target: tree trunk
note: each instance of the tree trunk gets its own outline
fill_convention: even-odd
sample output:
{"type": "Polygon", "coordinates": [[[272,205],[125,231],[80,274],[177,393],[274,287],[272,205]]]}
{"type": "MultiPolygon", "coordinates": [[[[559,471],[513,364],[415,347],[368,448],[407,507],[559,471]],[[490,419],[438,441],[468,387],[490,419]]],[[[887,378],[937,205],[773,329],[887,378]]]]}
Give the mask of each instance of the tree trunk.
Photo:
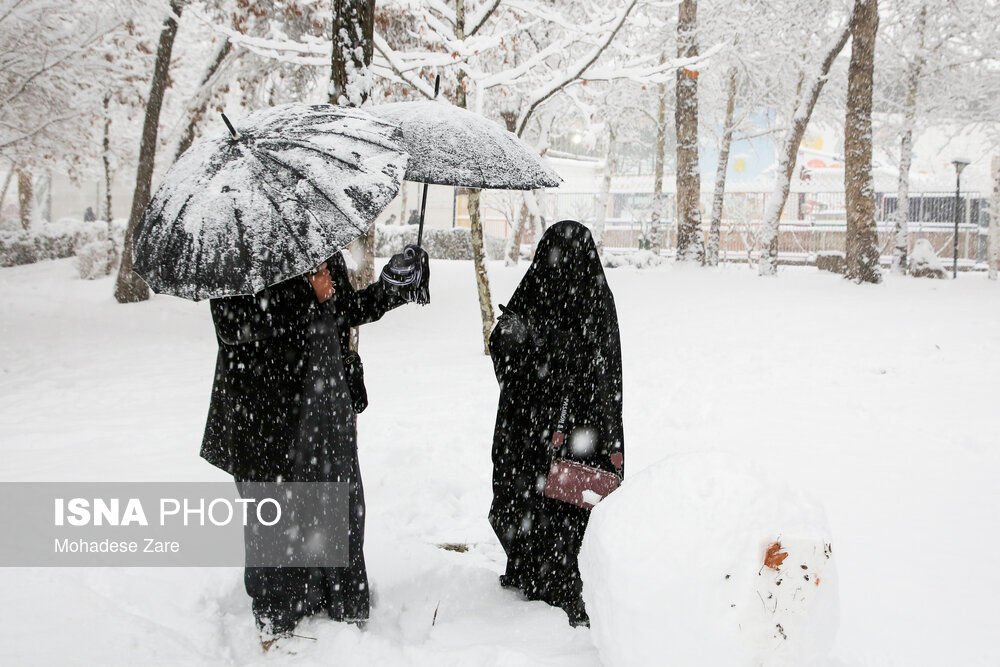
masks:
{"type": "Polygon", "coordinates": [[[845,189],[847,218],[845,278],[860,282],[878,283],[881,279],[878,239],[875,217],[875,196],[872,172],[872,108],[875,44],[878,25],[878,0],[856,0],[851,21],[852,49],[848,80],[847,108],[845,124],[845,189]]]}
{"type": "MultiPolygon", "coordinates": [[[[512,266],[519,263],[521,252],[521,247],[529,214],[527,205],[522,196],[522,204],[518,214],[505,241],[504,252],[505,266],[512,266]]],[[[514,133],[517,126],[517,113],[507,109],[500,114],[508,131],[514,133]]]]}
{"type": "MultiPolygon", "coordinates": [[[[704,251],[701,227],[700,195],[701,185],[698,146],[698,93],[697,82],[698,72],[682,68],[676,71],[676,87],[675,126],[677,139],[676,192],[676,205],[678,225],[677,261],[704,261],[704,251]]],[[[677,33],[677,54],[679,58],[692,58],[698,55],[696,32],[697,0],[680,0],[677,33]]]]}
{"type": "Polygon", "coordinates": [[[791,126],[777,152],[778,162],[775,171],[775,186],[765,210],[761,233],[761,252],[758,270],[761,276],[775,275],[777,266],[778,236],[780,220],[788,195],[796,163],[798,150],[819,96],[824,86],[831,67],[850,36],[850,26],[842,30],[828,50],[818,70],[811,80],[807,90],[803,89],[793,108],[791,126]]]}
{"type": "Polygon", "coordinates": [[[183,7],[182,0],[171,0],[171,12],[164,21],[159,40],[151,86],[146,106],[136,179],[129,220],[121,255],[122,257],[116,282],[115,297],[120,304],[143,301],[149,299],[149,289],[139,276],[132,271],[132,239],[134,231],[150,198],[160,113],[167,84],[172,50],[178,28],[175,16],[179,16],[183,7]]]}
{"type": "Polygon", "coordinates": [[[329,100],[330,104],[359,107],[369,99],[373,83],[373,76],[370,69],[373,55],[374,14],[375,0],[333,0],[332,51],[332,62],[329,100]]]}
{"type": "Polygon", "coordinates": [[[919,82],[925,61],[923,54],[927,7],[922,5],[918,14],[915,30],[919,41],[914,61],[910,65],[908,73],[907,93],[904,111],[904,122],[900,144],[900,155],[898,179],[897,206],[894,216],[894,246],[891,272],[900,275],[906,274],[908,267],[909,175],[912,163],[912,142],[919,82]]]}
{"type": "MultiPolygon", "coordinates": [[[[484,354],[489,355],[489,338],[495,323],[488,272],[486,268],[480,205],[480,190],[469,188],[467,206],[470,218],[470,238],[473,254],[474,269],[481,316],[484,354]]],[[[456,40],[465,41],[465,0],[456,0],[456,15],[455,28],[456,40]]],[[[467,109],[466,82],[466,74],[460,66],[457,74],[458,84],[456,92],[456,106],[467,109]]]]}
{"type": "Polygon", "coordinates": [[[109,111],[110,95],[106,95],[103,101],[104,113],[105,115],[103,131],[102,152],[102,159],[104,171],[105,189],[105,195],[104,218],[109,227],[109,236],[111,230],[110,226],[113,218],[112,211],[112,173],[110,159],[110,137],[111,117],[109,111]]]}
{"type": "Polygon", "coordinates": [[[993,190],[990,208],[987,255],[988,269],[988,279],[997,281],[997,274],[1000,267],[1000,156],[994,158],[992,166],[993,174],[993,190]]]}
{"type": "Polygon", "coordinates": [[[34,195],[32,174],[24,168],[18,170],[17,174],[18,178],[18,193],[19,213],[20,221],[24,230],[30,229],[34,215],[34,195]]]}
{"type": "Polygon", "coordinates": [[[522,195],[522,204],[515,222],[512,227],[511,232],[506,241],[505,248],[505,266],[514,266],[519,262],[521,253],[521,248],[525,231],[529,217],[529,212],[527,204],[524,200],[522,195]]]}
{"type": "MultiPolygon", "coordinates": [[[[373,54],[374,14],[375,0],[333,0],[331,75],[327,102],[334,105],[359,107],[367,101],[371,93],[372,81],[370,70],[373,54]]],[[[375,226],[373,226],[351,244],[352,256],[360,259],[358,265],[348,272],[354,289],[363,289],[375,281],[374,262],[375,226]]],[[[359,328],[351,328],[350,348],[357,351],[360,341],[359,328]]]]}
{"type": "MultiPolygon", "coordinates": [[[[178,144],[174,157],[175,161],[187,150],[194,141],[199,123],[205,115],[210,97],[208,94],[201,94],[200,101],[195,108],[189,110],[189,121],[187,127],[178,144]]],[[[203,88],[210,82],[225,61],[233,47],[227,38],[217,51],[208,68],[201,82],[203,88]]]]}
{"type": "MultiPolygon", "coordinates": [[[[657,94],[658,100],[656,122],[657,132],[654,159],[654,178],[652,208],[650,216],[650,248],[658,253],[666,244],[665,236],[666,232],[666,225],[662,219],[663,211],[663,188],[667,133],[666,120],[666,111],[668,104],[668,92],[666,84],[662,82],[657,86],[657,94]]],[[[666,63],[666,51],[660,55],[660,65],[666,63]]]]}
{"type": "Polygon", "coordinates": [[[3,186],[0,190],[0,221],[2,221],[2,215],[3,207],[10,184],[12,182],[16,169],[12,164],[5,177],[3,186]]]}
{"type": "Polygon", "coordinates": [[[733,119],[735,107],[737,84],[737,71],[733,68],[730,72],[728,95],[715,181],[710,226],[706,251],[705,263],[709,266],[717,266],[719,261],[721,226],[721,220],[723,212],[728,163],[733,131],[733,119]]]}
{"type": "Polygon", "coordinates": [[[52,222],[52,173],[50,169],[47,169],[42,183],[43,185],[43,194],[44,200],[43,213],[40,220],[52,222]]]}
{"type": "Polygon", "coordinates": [[[524,198],[529,210],[530,218],[532,225],[532,260],[533,262],[538,243],[545,231],[546,227],[545,218],[542,212],[546,194],[544,189],[536,189],[525,193],[524,198]]]}
{"type": "Polygon", "coordinates": [[[408,224],[407,197],[407,183],[404,181],[400,189],[400,203],[401,211],[399,225],[404,225],[408,224]]]}
{"type": "Polygon", "coordinates": [[[908,268],[908,228],[910,201],[909,196],[909,174],[912,162],[912,126],[908,126],[903,131],[900,143],[900,157],[897,190],[897,208],[893,215],[894,225],[894,243],[891,272],[898,275],[906,275],[908,268]]]}
{"type": "Polygon", "coordinates": [[[473,252],[474,267],[481,315],[484,354],[489,355],[489,340],[495,321],[483,248],[483,230],[480,218],[479,190],[471,189],[468,195],[469,203],[471,244],[473,252]]]}
{"type": "Polygon", "coordinates": [[[610,196],[610,190],[613,174],[615,170],[615,153],[616,129],[613,124],[609,122],[608,144],[606,152],[604,170],[601,189],[597,203],[597,209],[593,229],[593,236],[599,257],[603,257],[607,212],[610,196]]]}
{"type": "Polygon", "coordinates": [[[107,226],[108,254],[104,274],[109,275],[120,261],[118,248],[114,241],[113,227],[112,222],[113,218],[112,209],[112,173],[110,159],[110,139],[111,117],[109,111],[110,95],[105,95],[103,102],[105,117],[103,132],[102,152],[105,186],[105,193],[104,218],[107,226]]]}

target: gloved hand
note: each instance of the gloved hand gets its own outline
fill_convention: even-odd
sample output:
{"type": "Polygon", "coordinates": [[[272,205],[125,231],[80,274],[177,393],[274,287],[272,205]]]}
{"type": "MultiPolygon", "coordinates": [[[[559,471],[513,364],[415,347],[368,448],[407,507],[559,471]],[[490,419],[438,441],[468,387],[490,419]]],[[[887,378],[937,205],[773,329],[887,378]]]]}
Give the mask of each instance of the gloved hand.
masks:
{"type": "Polygon", "coordinates": [[[497,326],[503,334],[508,335],[519,344],[523,344],[527,339],[530,333],[528,327],[520,317],[513,311],[501,304],[500,306],[501,314],[497,321],[497,326]]]}
{"type": "Polygon", "coordinates": [[[405,247],[403,252],[393,255],[383,269],[380,275],[380,282],[387,293],[397,296],[408,302],[426,304],[430,302],[429,287],[430,272],[429,267],[429,257],[424,249],[418,246],[411,244],[405,247]]]}

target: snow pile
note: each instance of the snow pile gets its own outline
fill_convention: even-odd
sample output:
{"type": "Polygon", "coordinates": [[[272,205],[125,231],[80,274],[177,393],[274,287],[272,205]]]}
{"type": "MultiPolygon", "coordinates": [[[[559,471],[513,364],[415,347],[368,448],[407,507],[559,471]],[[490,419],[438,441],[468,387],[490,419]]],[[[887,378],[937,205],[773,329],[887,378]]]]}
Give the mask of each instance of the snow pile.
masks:
{"type": "Polygon", "coordinates": [[[930,241],[926,239],[919,239],[915,244],[914,248],[910,256],[910,274],[915,277],[939,278],[940,279],[947,278],[947,273],[940,259],[937,255],[930,241]]]}
{"type": "Polygon", "coordinates": [[[744,463],[721,453],[700,453],[670,457],[631,478],[593,512],[580,557],[585,600],[591,620],[593,640],[607,666],[652,665],[802,666],[822,664],[836,633],[839,613],[836,577],[826,520],[822,508],[780,483],[765,478],[744,463]]]}
{"type": "Polygon", "coordinates": [[[606,253],[604,257],[604,266],[608,268],[630,267],[640,269],[649,268],[661,265],[666,261],[666,258],[661,256],[657,253],[647,249],[643,249],[638,251],[621,254],[606,253]]]}

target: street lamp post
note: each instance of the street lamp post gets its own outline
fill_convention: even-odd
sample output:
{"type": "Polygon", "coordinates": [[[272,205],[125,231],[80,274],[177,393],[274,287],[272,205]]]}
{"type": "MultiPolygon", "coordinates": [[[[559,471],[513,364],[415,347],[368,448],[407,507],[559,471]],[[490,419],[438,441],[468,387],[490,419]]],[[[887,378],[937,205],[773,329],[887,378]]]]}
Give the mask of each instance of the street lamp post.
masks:
{"type": "Polygon", "coordinates": [[[953,278],[957,278],[958,247],[959,239],[959,227],[961,216],[961,207],[960,192],[961,174],[965,167],[970,164],[970,160],[963,158],[956,158],[951,161],[956,171],[956,187],[955,202],[954,225],[953,264],[953,278]]]}

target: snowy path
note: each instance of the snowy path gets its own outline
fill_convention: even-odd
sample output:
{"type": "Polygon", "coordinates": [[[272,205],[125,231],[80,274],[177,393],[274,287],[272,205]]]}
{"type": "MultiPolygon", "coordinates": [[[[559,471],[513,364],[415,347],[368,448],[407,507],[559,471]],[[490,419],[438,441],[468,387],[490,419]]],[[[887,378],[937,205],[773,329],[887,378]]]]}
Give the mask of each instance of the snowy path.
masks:
{"type": "MultiPolygon", "coordinates": [[[[883,287],[855,286],[813,269],[788,269],[775,280],[757,280],[744,266],[715,271],[671,267],[647,272],[610,270],[623,336],[628,463],[630,474],[672,453],[713,449],[741,453],[794,480],[824,502],[833,531],[841,585],[841,624],[834,664],[884,666],[996,665],[999,575],[997,571],[1000,453],[996,412],[1000,374],[1000,288],[980,275],[963,275],[955,283],[890,279],[883,287]]],[[[472,263],[433,262],[432,306],[400,310],[364,330],[362,346],[371,406],[361,419],[360,445],[369,516],[366,550],[377,603],[368,632],[314,620],[301,626],[295,657],[259,655],[239,569],[0,570],[0,659],[6,664],[384,664],[597,665],[587,630],[570,630],[561,612],[498,589],[503,555],[485,519],[490,499],[490,444],[497,391],[488,358],[482,357],[472,263]],[[468,553],[445,551],[435,545],[448,542],[471,543],[468,553]]],[[[226,478],[197,457],[214,364],[215,342],[206,306],[164,297],[126,308],[112,302],[110,281],[79,282],[69,259],[0,271],[0,481],[116,480],[217,480],[226,478]]],[[[492,265],[494,301],[505,303],[523,270],[492,265]]],[[[664,600],[683,618],[685,601],[664,600]]]]}

